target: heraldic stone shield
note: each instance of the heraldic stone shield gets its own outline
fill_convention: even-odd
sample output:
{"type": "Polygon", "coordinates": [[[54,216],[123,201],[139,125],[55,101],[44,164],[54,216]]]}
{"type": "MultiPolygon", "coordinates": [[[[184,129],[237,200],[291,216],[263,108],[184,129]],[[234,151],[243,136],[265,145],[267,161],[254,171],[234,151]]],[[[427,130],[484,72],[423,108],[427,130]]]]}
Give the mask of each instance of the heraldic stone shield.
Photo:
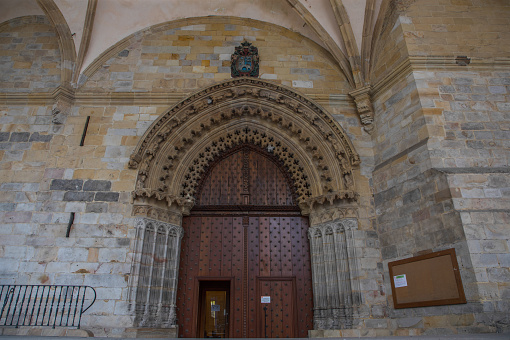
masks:
{"type": "Polygon", "coordinates": [[[258,49],[248,42],[246,41],[242,43],[241,42],[241,46],[236,47],[234,52],[231,57],[231,77],[240,77],[244,76],[259,77],[259,60],[258,49]]]}

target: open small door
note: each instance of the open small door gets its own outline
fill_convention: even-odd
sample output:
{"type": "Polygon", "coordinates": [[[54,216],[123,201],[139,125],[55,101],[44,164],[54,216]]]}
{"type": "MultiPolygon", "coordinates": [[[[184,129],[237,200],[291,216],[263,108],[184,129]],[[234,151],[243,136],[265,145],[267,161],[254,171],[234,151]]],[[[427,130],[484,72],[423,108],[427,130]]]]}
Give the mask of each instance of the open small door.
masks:
{"type": "Polygon", "coordinates": [[[230,282],[224,281],[200,281],[199,324],[197,338],[229,338],[229,308],[230,282]]]}

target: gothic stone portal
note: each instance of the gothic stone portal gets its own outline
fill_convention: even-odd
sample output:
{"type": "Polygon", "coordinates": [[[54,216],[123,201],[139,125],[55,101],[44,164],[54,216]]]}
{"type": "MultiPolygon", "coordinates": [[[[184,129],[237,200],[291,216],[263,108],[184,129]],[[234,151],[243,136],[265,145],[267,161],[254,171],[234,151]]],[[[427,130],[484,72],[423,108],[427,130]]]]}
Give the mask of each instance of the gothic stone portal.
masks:
{"type": "Polygon", "coordinates": [[[181,337],[211,336],[262,337],[265,331],[269,337],[305,337],[312,326],[312,294],[313,298],[313,330],[357,327],[357,306],[361,303],[355,239],[357,230],[356,209],[356,191],[352,170],[360,161],[349,139],[329,113],[291,89],[253,78],[237,78],[207,88],[179,103],[159,117],[147,131],[130,157],[129,167],[138,169],[136,188],[132,193],[134,200],[133,215],[140,217],[131,282],[130,300],[136,302],[135,326],[179,330],[181,337]],[[260,296],[272,296],[265,326],[260,296]],[[160,312],[167,310],[169,315],[161,318],[160,312]],[[208,312],[212,320],[202,319],[208,312]]]}
{"type": "MultiPolygon", "coordinates": [[[[307,239],[308,219],[301,216],[295,201],[294,191],[288,177],[276,159],[268,152],[245,144],[230,151],[211,166],[199,185],[196,204],[189,217],[183,219],[184,236],[182,245],[177,303],[177,321],[180,337],[220,337],[228,333],[230,337],[264,337],[264,329],[268,337],[307,337],[308,330],[312,329],[312,291],[309,248],[307,239]],[[208,306],[206,311],[199,294],[202,286],[213,281],[227,283],[229,287],[230,301],[229,310],[220,315],[208,306]],[[208,314],[217,313],[213,316],[219,323],[228,312],[228,332],[223,331],[224,322],[206,332],[200,324],[204,312],[208,314]],[[260,299],[262,295],[271,297],[267,312],[266,325],[264,325],[264,313],[260,299]]],[[[223,308],[214,302],[207,302],[215,305],[214,309],[223,308]]]]}

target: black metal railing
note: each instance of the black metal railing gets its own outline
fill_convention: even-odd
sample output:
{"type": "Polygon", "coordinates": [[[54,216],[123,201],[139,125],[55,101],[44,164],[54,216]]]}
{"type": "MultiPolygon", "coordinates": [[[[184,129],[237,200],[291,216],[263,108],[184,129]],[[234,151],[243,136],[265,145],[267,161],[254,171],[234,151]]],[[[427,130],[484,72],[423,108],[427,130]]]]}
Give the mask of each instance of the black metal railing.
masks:
{"type": "Polygon", "coordinates": [[[43,285],[0,285],[0,326],[13,326],[17,328],[20,326],[50,326],[54,328],[57,326],[72,327],[80,328],[82,314],[90,308],[96,299],[96,293],[93,287],[87,286],[43,285]],[[93,292],[93,298],[86,296],[88,292],[93,292]]]}

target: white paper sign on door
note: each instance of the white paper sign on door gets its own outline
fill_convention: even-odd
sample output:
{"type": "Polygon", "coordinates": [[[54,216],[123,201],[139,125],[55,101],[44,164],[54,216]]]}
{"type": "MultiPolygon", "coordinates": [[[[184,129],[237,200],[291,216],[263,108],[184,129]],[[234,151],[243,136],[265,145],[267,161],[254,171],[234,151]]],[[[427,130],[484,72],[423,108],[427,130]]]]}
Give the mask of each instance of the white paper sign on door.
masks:
{"type": "Polygon", "coordinates": [[[270,296],[261,296],[261,303],[270,303],[270,298],[271,300],[270,296]]]}

